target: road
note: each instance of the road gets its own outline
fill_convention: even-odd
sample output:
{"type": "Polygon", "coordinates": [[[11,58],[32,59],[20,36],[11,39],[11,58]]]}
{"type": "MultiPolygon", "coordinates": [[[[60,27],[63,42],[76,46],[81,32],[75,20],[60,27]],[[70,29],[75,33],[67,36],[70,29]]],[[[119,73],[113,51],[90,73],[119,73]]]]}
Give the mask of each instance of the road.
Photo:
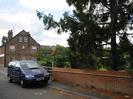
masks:
{"type": "Polygon", "coordinates": [[[0,99],[71,99],[73,98],[69,95],[62,93],[63,92],[53,90],[48,87],[50,85],[45,86],[45,87],[30,85],[29,87],[25,88],[21,88],[18,84],[14,83],[8,83],[8,82],[6,78],[6,72],[2,70],[1,69],[0,67],[0,99]]]}

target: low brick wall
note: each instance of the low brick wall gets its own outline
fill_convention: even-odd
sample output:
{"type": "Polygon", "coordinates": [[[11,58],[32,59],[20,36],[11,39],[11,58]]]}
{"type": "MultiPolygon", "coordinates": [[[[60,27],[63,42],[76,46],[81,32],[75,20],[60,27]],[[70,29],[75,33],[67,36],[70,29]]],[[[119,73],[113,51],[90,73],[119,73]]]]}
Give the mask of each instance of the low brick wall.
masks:
{"type": "Polygon", "coordinates": [[[53,78],[54,79],[59,82],[75,86],[79,86],[86,89],[93,88],[99,89],[107,91],[115,92],[131,95],[133,95],[133,73],[122,72],[108,71],[95,71],[87,70],[73,69],[57,68],[53,68],[52,72],[53,78]]]}

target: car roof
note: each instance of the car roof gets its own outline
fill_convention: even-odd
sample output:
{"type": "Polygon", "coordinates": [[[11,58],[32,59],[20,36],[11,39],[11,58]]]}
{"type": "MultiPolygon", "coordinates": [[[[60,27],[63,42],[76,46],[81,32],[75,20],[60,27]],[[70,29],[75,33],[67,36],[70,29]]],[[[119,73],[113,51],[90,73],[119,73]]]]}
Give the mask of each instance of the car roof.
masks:
{"type": "Polygon", "coordinates": [[[36,62],[32,60],[20,60],[22,61],[17,61],[20,62],[36,62]]]}
{"type": "Polygon", "coordinates": [[[21,61],[17,60],[16,61],[12,61],[9,63],[16,62],[35,62],[37,61],[29,60],[19,60],[21,61]]]}

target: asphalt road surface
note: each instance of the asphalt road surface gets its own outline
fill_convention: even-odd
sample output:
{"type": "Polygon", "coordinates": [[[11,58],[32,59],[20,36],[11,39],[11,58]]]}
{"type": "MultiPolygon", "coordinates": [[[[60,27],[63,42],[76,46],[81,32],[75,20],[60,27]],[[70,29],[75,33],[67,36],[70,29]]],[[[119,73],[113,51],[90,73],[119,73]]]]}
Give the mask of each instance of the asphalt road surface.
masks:
{"type": "Polygon", "coordinates": [[[8,83],[6,76],[6,72],[2,70],[1,69],[0,67],[0,99],[72,99],[72,97],[68,95],[58,91],[53,90],[48,87],[50,85],[48,85],[44,87],[39,86],[31,85],[26,88],[21,88],[18,84],[14,83],[8,83]]]}

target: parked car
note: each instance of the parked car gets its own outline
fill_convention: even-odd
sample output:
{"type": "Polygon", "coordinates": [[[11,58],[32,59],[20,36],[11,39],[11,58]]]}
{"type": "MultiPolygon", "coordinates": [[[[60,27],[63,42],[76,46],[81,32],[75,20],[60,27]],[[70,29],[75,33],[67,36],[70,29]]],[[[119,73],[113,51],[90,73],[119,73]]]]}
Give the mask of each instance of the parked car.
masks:
{"type": "Polygon", "coordinates": [[[47,70],[40,66],[37,62],[33,61],[13,61],[9,63],[7,70],[7,77],[9,82],[11,83],[15,81],[15,82],[19,82],[21,86],[21,87],[25,87],[28,83],[36,83],[47,84],[50,77],[50,75],[47,71],[47,70]]]}

